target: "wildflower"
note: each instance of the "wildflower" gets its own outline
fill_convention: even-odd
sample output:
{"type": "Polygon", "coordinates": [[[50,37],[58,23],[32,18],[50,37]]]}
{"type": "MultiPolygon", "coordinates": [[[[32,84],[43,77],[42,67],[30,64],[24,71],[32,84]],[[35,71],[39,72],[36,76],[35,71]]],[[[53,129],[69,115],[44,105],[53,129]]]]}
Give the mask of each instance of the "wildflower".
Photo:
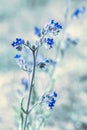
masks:
{"type": "Polygon", "coordinates": [[[82,14],[85,12],[86,8],[84,5],[83,7],[79,8],[78,8],[73,12],[72,17],[77,17],[77,18],[82,14]]]}
{"type": "Polygon", "coordinates": [[[57,97],[57,94],[54,90],[53,95],[55,97],[57,97]]]}
{"type": "Polygon", "coordinates": [[[56,101],[53,97],[48,103],[48,106],[51,110],[54,106],[56,101]]]}
{"type": "Polygon", "coordinates": [[[35,27],[34,30],[36,35],[39,37],[41,36],[41,29],[37,27],[35,27]]]}
{"type": "Polygon", "coordinates": [[[53,96],[50,95],[49,97],[48,106],[51,110],[54,106],[56,101],[55,98],[57,97],[57,93],[54,91],[52,95],[53,96]]]}
{"type": "Polygon", "coordinates": [[[16,38],[16,39],[15,43],[14,40],[12,44],[11,44],[13,47],[22,45],[23,44],[23,40],[20,38],[16,38]]]}
{"type": "Polygon", "coordinates": [[[54,43],[54,40],[51,38],[47,38],[47,44],[50,45],[51,48],[54,43]]]}
{"type": "Polygon", "coordinates": [[[11,44],[14,48],[15,46],[17,50],[20,51],[22,50],[22,45],[24,42],[24,40],[20,38],[16,38],[16,41],[12,41],[14,42],[11,44]]]}
{"type": "Polygon", "coordinates": [[[51,95],[50,93],[42,96],[42,101],[46,102],[49,108],[52,109],[54,106],[56,102],[57,93],[54,91],[51,95]]]}
{"type": "Polygon", "coordinates": [[[54,20],[52,18],[47,24],[43,30],[42,29],[42,34],[46,34],[45,35],[49,33],[52,33],[53,35],[57,35],[60,31],[62,29],[62,25],[54,20]]]}
{"type": "Polygon", "coordinates": [[[13,57],[17,59],[21,57],[21,55],[17,54],[13,57]]]}
{"type": "Polygon", "coordinates": [[[55,28],[60,29],[62,29],[62,25],[57,22],[54,24],[55,28]]]}
{"type": "Polygon", "coordinates": [[[52,19],[48,22],[51,24],[54,24],[55,21],[52,19]]]}

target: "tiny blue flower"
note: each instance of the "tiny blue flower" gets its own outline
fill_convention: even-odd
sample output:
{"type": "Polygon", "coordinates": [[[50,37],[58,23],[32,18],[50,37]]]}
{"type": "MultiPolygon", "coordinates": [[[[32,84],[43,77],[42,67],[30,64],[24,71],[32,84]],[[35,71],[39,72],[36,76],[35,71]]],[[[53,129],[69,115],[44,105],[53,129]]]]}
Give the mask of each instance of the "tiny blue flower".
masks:
{"type": "Polygon", "coordinates": [[[35,27],[34,30],[36,35],[39,37],[41,36],[41,29],[37,27],[35,27]]]}
{"type": "Polygon", "coordinates": [[[81,12],[80,9],[76,9],[74,13],[72,14],[77,17],[78,17],[81,12]]]}
{"type": "Polygon", "coordinates": [[[23,44],[23,40],[20,38],[16,38],[16,41],[12,41],[14,42],[11,44],[13,47],[22,45],[23,44]]]}
{"type": "Polygon", "coordinates": [[[13,41],[13,43],[11,44],[14,48],[16,46],[16,42],[13,41]]]}
{"type": "Polygon", "coordinates": [[[49,63],[49,59],[47,57],[45,60],[45,63],[49,63]]]}
{"type": "Polygon", "coordinates": [[[50,108],[51,110],[53,108],[56,101],[53,97],[48,103],[48,105],[50,108]]]}
{"type": "Polygon", "coordinates": [[[51,46],[54,44],[54,40],[51,38],[47,38],[47,44],[51,46]]]}
{"type": "Polygon", "coordinates": [[[85,12],[86,8],[85,6],[82,6],[84,7],[78,8],[73,12],[72,17],[77,17],[78,18],[80,14],[83,14],[85,12]]]}
{"type": "Polygon", "coordinates": [[[57,93],[55,91],[51,94],[49,93],[47,94],[42,96],[42,101],[46,102],[49,108],[52,109],[54,106],[56,102],[57,93]],[[44,97],[44,98],[43,99],[43,97],[44,97]]]}
{"type": "Polygon", "coordinates": [[[54,24],[54,20],[52,18],[50,21],[50,24],[54,24]]]}
{"type": "Polygon", "coordinates": [[[14,57],[14,58],[19,59],[21,56],[22,55],[16,54],[14,57]]]}
{"type": "Polygon", "coordinates": [[[54,90],[53,95],[55,97],[57,97],[57,94],[54,90]]]}
{"type": "Polygon", "coordinates": [[[54,103],[50,102],[49,101],[48,106],[51,110],[54,106],[54,103]]]}
{"type": "Polygon", "coordinates": [[[62,25],[57,22],[54,24],[55,28],[60,29],[62,29],[62,25]]]}
{"type": "Polygon", "coordinates": [[[57,101],[53,98],[55,97],[53,97],[50,102],[55,103],[57,101]]]}

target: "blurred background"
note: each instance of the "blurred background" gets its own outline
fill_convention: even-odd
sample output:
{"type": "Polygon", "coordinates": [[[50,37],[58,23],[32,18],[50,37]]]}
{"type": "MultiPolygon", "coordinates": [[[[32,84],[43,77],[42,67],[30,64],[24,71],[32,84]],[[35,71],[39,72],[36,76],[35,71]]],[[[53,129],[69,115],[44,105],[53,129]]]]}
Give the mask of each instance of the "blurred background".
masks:
{"type": "MultiPolygon", "coordinates": [[[[14,112],[13,107],[17,102],[16,98],[17,90],[17,89],[22,87],[20,84],[20,80],[22,77],[26,77],[26,73],[21,70],[16,64],[14,57],[16,50],[12,48],[11,44],[13,40],[15,40],[16,37],[20,37],[26,40],[31,40],[29,41],[33,42],[34,36],[34,28],[35,26],[42,27],[47,23],[50,18],[54,19],[58,21],[62,24],[64,24],[64,16],[67,6],[67,0],[14,0],[8,1],[10,0],[0,0],[0,130],[15,130],[17,129],[14,118],[15,114],[15,110],[14,112]]],[[[65,55],[63,59],[58,66],[57,73],[56,71],[57,80],[54,88],[56,89],[59,94],[55,108],[54,108],[50,117],[48,120],[48,125],[43,129],[45,130],[49,130],[47,129],[54,130],[87,130],[87,35],[87,9],[84,15],[83,15],[78,18],[72,20],[68,19],[69,23],[68,27],[66,31],[70,33],[72,36],[80,38],[79,43],[76,47],[72,47],[66,51],[65,55]]],[[[69,15],[71,15],[75,9],[80,8],[87,5],[87,0],[71,0],[70,3],[69,11],[69,15]]],[[[44,76],[43,81],[45,78],[44,76]]]]}

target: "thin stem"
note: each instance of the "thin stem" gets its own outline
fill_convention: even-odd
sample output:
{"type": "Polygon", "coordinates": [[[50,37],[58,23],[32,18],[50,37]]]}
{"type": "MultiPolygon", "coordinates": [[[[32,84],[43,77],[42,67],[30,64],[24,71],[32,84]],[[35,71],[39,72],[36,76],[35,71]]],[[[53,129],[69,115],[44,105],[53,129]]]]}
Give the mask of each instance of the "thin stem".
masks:
{"type": "MultiPolygon", "coordinates": [[[[60,54],[61,56],[60,52],[61,54],[60,50],[61,44],[63,41],[64,36],[66,29],[68,25],[67,26],[69,13],[70,4],[70,0],[66,0],[66,8],[64,16],[64,21],[63,19],[64,22],[63,27],[64,25],[62,33],[62,37],[60,41],[58,43],[56,49],[55,58],[57,62],[61,60],[61,58],[60,54]]],[[[55,80],[55,75],[57,63],[52,69],[50,73],[51,76],[52,74],[51,79],[50,92],[52,90],[56,79],[55,80]]],[[[49,87],[49,82],[48,85],[49,87]]]]}
{"type": "Polygon", "coordinates": [[[28,114],[38,105],[43,102],[41,101],[39,102],[38,102],[32,106],[33,107],[29,110],[28,114]]]}
{"type": "Polygon", "coordinates": [[[42,118],[42,119],[37,130],[41,130],[40,129],[44,121],[44,118],[42,118]]]}
{"type": "MultiPolygon", "coordinates": [[[[30,106],[30,102],[31,96],[33,85],[35,74],[35,70],[36,62],[35,55],[35,51],[31,51],[33,52],[33,57],[34,63],[32,77],[30,86],[28,98],[27,107],[26,111],[28,112],[30,106]]],[[[26,126],[27,128],[26,124],[27,125],[28,113],[27,113],[25,117],[24,130],[26,130],[26,126]]]]}

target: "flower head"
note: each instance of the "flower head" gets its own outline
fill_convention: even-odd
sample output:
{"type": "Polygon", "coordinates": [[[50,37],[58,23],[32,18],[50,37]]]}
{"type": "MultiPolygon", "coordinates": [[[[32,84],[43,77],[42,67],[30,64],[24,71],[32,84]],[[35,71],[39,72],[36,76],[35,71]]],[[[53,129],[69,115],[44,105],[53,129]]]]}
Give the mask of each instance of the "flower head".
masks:
{"type": "Polygon", "coordinates": [[[12,41],[14,42],[11,44],[13,47],[22,45],[23,44],[23,40],[20,38],[16,38],[16,41],[12,41]]]}
{"type": "Polygon", "coordinates": [[[17,59],[21,57],[21,55],[17,54],[13,57],[17,59]]]}
{"type": "Polygon", "coordinates": [[[53,38],[47,38],[47,43],[51,48],[53,46],[54,42],[53,38]]]}
{"type": "Polygon", "coordinates": [[[42,101],[46,102],[49,108],[52,109],[54,106],[56,102],[57,93],[54,91],[51,95],[50,93],[43,96],[42,97],[42,101]]]}
{"type": "Polygon", "coordinates": [[[53,95],[55,97],[57,97],[57,94],[54,90],[53,95]]]}
{"type": "Polygon", "coordinates": [[[55,98],[57,97],[57,93],[55,92],[54,91],[51,97],[51,94],[49,97],[48,106],[51,110],[54,106],[56,101],[55,98]]]}
{"type": "Polygon", "coordinates": [[[22,50],[22,45],[24,42],[24,40],[20,38],[16,38],[16,41],[12,41],[14,42],[11,44],[14,48],[15,46],[17,50],[20,51],[22,50]]]}
{"type": "Polygon", "coordinates": [[[39,37],[41,36],[41,29],[37,27],[35,27],[34,30],[35,34],[39,37]]]}
{"type": "Polygon", "coordinates": [[[54,24],[55,28],[60,29],[62,29],[62,25],[57,22],[54,24]]]}
{"type": "Polygon", "coordinates": [[[78,18],[79,16],[85,12],[86,8],[85,6],[82,6],[84,7],[78,8],[73,12],[72,17],[73,18],[74,17],[78,18]]]}
{"type": "Polygon", "coordinates": [[[60,31],[62,29],[62,25],[54,20],[53,19],[49,20],[49,21],[45,27],[42,31],[42,33],[46,35],[46,34],[51,33],[54,35],[57,35],[60,31]]]}

